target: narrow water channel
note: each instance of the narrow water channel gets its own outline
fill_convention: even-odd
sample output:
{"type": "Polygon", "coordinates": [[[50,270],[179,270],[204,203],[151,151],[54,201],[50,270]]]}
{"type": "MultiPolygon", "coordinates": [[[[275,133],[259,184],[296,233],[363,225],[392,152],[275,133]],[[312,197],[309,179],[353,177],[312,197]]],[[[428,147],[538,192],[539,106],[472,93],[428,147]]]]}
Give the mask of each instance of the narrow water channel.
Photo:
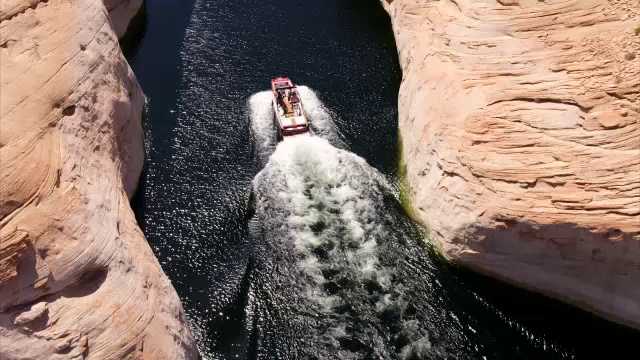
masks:
{"type": "Polygon", "coordinates": [[[279,0],[147,0],[146,30],[126,54],[148,98],[145,114],[147,161],[139,192],[133,203],[138,219],[154,251],[181,298],[204,359],[575,359],[616,358],[633,352],[639,333],[608,323],[570,307],[457,268],[442,261],[424,245],[421,230],[406,217],[397,199],[397,96],[401,75],[389,19],[376,0],[295,1],[279,0]],[[302,98],[314,131],[312,137],[298,137],[278,144],[273,127],[268,88],[271,77],[286,75],[302,86],[302,98]]]}

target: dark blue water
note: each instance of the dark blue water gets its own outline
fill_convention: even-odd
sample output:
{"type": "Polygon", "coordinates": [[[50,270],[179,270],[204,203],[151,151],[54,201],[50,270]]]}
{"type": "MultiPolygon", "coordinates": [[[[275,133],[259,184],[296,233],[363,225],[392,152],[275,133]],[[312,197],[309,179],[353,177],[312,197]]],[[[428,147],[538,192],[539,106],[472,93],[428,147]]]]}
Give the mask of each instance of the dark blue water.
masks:
{"type": "Polygon", "coordinates": [[[636,332],[613,325],[565,305],[459,269],[442,261],[423,245],[421,230],[404,215],[397,199],[397,94],[401,78],[389,19],[376,0],[288,1],[147,0],[147,27],[138,45],[128,51],[129,60],[148,98],[144,123],[147,149],[146,170],[134,205],[141,225],[158,259],[181,297],[204,359],[484,359],[571,359],[618,358],[631,353],[640,338],[636,332]],[[303,99],[316,136],[275,144],[266,89],[272,76],[288,75],[297,83],[305,86],[303,99]]]}

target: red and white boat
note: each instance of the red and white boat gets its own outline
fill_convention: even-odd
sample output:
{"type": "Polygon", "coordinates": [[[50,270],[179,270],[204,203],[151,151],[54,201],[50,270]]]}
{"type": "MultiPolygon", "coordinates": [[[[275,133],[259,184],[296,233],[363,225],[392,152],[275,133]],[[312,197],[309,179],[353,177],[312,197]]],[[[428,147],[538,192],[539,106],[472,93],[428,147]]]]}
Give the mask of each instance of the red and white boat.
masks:
{"type": "Polygon", "coordinates": [[[307,119],[300,99],[300,95],[296,87],[288,77],[280,77],[271,80],[271,84],[273,95],[273,104],[275,115],[276,124],[280,137],[289,136],[305,133],[309,131],[307,119]]]}

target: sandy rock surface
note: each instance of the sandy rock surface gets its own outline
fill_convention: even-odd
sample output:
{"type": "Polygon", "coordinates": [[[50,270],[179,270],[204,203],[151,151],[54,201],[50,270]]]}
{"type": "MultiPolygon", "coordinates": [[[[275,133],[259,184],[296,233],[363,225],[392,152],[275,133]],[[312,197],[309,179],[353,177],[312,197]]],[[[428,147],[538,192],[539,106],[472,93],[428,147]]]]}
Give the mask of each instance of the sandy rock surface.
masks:
{"type": "Polygon", "coordinates": [[[618,322],[640,328],[640,35],[635,32],[640,23],[638,0],[382,0],[392,19],[403,75],[399,98],[400,124],[411,196],[418,215],[450,258],[483,272],[569,302],[618,322]]]}
{"type": "Polygon", "coordinates": [[[142,134],[140,119],[144,100],[142,92],[121,51],[104,4],[98,0],[67,0],[45,1],[3,0],[0,4],[0,333],[0,359],[196,359],[198,354],[178,297],[159,265],[136,222],[128,201],[136,188],[143,162],[142,134]]]}

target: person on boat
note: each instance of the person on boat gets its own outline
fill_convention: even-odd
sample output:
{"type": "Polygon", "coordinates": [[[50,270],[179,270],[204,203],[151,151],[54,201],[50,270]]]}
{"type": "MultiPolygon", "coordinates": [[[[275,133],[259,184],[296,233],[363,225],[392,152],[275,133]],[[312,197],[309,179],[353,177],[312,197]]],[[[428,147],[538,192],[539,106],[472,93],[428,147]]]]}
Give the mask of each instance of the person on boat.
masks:
{"type": "Polygon", "coordinates": [[[291,93],[289,99],[290,102],[293,103],[298,103],[300,100],[297,92],[294,88],[291,93]]]}
{"type": "Polygon", "coordinates": [[[285,109],[285,113],[288,114],[294,113],[293,112],[293,108],[291,98],[291,94],[289,90],[286,90],[283,99],[284,106],[282,107],[285,109]]]}
{"type": "Polygon", "coordinates": [[[280,106],[284,109],[286,108],[285,101],[285,96],[284,92],[279,90],[280,91],[277,91],[278,98],[278,102],[280,106]]]}

